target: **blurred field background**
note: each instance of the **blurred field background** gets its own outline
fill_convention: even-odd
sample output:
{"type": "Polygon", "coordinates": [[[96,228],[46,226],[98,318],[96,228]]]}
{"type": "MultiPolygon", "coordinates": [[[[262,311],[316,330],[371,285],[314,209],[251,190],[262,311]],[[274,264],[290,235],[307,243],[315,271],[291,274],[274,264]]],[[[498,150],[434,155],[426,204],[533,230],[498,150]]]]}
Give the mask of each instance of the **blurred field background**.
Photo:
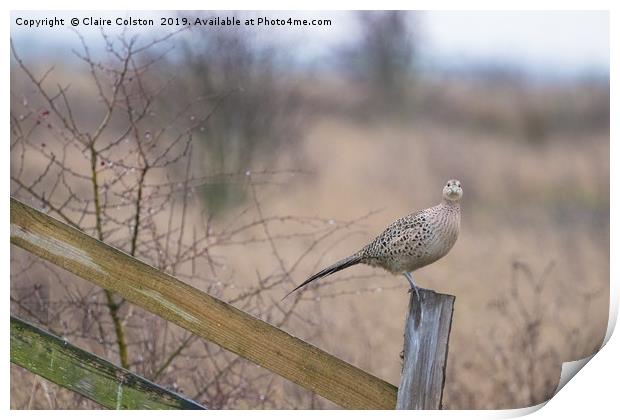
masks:
{"type": "MultiPolygon", "coordinates": [[[[334,13],[334,36],[324,27],[321,39],[333,39],[324,50],[290,35],[295,29],[270,34],[257,28],[221,28],[173,32],[142,31],[133,44],[133,31],[68,35],[57,50],[43,51],[43,35],[14,34],[11,67],[11,189],[14,196],[118,247],[391,383],[398,384],[405,312],[408,299],[406,281],[364,266],[353,267],[279,303],[282,296],[318,269],[361,248],[395,218],[439,202],[444,181],[458,177],[464,185],[462,232],[450,255],[413,275],[421,286],[456,296],[444,398],[447,409],[519,408],[539,403],[553,395],[563,362],[589,356],[600,347],[607,325],[609,292],[609,76],[606,70],[553,67],[553,50],[544,71],[532,71],[511,62],[429,57],[425,33],[429,17],[426,13],[386,12],[334,13]],[[338,23],[346,18],[354,35],[337,42],[338,23]],[[99,181],[93,190],[93,172],[99,181]]],[[[336,408],[332,403],[200,340],[126,302],[112,301],[100,289],[11,247],[11,312],[117,363],[122,363],[116,325],[124,331],[127,368],[214,408],[336,408]]],[[[11,408],[98,408],[95,404],[11,365],[11,408]]],[[[530,17],[520,13],[525,38],[530,17]]]]}

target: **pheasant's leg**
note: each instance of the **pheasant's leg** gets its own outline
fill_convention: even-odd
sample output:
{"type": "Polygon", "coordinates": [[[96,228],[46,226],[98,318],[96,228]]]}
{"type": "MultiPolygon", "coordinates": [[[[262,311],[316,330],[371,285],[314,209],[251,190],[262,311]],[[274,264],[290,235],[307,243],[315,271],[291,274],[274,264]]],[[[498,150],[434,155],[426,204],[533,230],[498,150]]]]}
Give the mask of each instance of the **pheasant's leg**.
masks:
{"type": "Polygon", "coordinates": [[[410,288],[409,292],[410,294],[413,290],[414,291],[418,300],[420,299],[419,293],[419,289],[417,285],[416,285],[410,272],[405,272],[404,275],[409,283],[411,288],[410,288]]]}

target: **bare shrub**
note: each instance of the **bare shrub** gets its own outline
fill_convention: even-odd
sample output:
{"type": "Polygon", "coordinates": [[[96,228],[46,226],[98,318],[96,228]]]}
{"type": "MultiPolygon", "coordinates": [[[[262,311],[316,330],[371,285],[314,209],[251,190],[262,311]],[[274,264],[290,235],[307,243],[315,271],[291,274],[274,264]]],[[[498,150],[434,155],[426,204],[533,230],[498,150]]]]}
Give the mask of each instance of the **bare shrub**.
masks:
{"type": "MultiPolygon", "coordinates": [[[[93,54],[86,40],[78,35],[82,49],[74,54],[88,74],[88,79],[64,83],[57,81],[52,67],[39,73],[31,69],[12,45],[14,89],[11,93],[11,195],[87,233],[275,325],[282,326],[289,322],[303,293],[292,298],[282,307],[278,287],[291,282],[291,276],[310,255],[310,250],[350,227],[353,222],[336,223],[322,219],[270,214],[261,208],[261,187],[286,180],[296,171],[213,171],[207,176],[197,153],[202,144],[196,142],[197,133],[209,137],[238,126],[233,116],[220,117],[214,129],[204,130],[217,113],[232,113],[232,105],[206,100],[202,88],[172,113],[160,110],[161,98],[177,87],[174,80],[155,73],[175,34],[148,41],[125,35],[113,38],[102,32],[103,56],[93,54]],[[251,200],[220,223],[213,222],[213,214],[203,208],[200,188],[222,181],[238,185],[251,200]],[[236,246],[249,253],[252,246],[263,248],[268,245],[267,270],[243,281],[227,264],[221,250],[236,246]],[[281,255],[280,247],[300,236],[310,245],[292,260],[281,255]],[[296,234],[280,234],[282,226],[296,234]]],[[[270,408],[295,403],[295,398],[280,398],[279,378],[132,305],[108,291],[100,289],[14,247],[12,255],[11,311],[81,346],[213,408],[270,408]]],[[[21,400],[16,396],[16,407],[48,408],[46,398],[21,400]]],[[[82,404],[84,400],[71,394],[52,408],[72,408],[82,404]]],[[[34,383],[19,370],[14,370],[13,383],[34,383]]],[[[248,105],[245,111],[260,119],[271,110],[251,111],[248,105]]],[[[244,102],[244,91],[238,91],[239,103],[244,102]]]]}
{"type": "MultiPolygon", "coordinates": [[[[528,407],[547,401],[553,396],[559,381],[562,363],[584,357],[598,351],[601,344],[597,336],[582,337],[578,330],[567,325],[559,318],[555,302],[549,302],[544,292],[555,264],[550,262],[540,275],[536,275],[526,263],[513,261],[509,288],[506,294],[488,304],[497,317],[496,325],[489,331],[476,331],[477,335],[485,340],[476,340],[475,357],[457,359],[457,366],[449,366],[451,377],[456,380],[446,382],[450,403],[449,408],[501,408],[528,407]],[[477,390],[469,385],[475,378],[479,380],[477,390]],[[491,396],[484,403],[479,397],[486,392],[491,396]],[[559,335],[559,339],[554,337],[552,330],[559,335]],[[582,345],[588,342],[587,349],[582,345]]],[[[589,294],[583,297],[586,305],[595,295],[589,294]]]]}

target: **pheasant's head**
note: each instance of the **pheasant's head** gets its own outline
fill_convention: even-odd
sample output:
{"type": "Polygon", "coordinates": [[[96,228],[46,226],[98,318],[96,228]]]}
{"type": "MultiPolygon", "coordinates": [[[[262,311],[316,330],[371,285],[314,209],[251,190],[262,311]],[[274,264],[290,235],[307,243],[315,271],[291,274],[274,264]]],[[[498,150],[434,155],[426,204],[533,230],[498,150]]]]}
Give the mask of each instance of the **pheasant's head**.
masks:
{"type": "Polygon", "coordinates": [[[447,182],[443,189],[443,197],[447,200],[453,202],[457,202],[461,199],[463,192],[460,181],[453,179],[447,182]]]}

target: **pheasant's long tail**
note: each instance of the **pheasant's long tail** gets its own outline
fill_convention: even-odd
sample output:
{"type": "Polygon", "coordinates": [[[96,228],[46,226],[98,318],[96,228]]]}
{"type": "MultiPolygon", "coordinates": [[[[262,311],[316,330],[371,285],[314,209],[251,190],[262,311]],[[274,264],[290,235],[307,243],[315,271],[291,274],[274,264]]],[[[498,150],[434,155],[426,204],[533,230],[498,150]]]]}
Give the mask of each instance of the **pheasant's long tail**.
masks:
{"type": "Polygon", "coordinates": [[[309,278],[286,295],[282,300],[286,299],[292,293],[314,281],[319,279],[330,275],[347,268],[357,264],[361,263],[362,258],[359,253],[346,258],[341,260],[334,264],[320,271],[309,278]]]}

